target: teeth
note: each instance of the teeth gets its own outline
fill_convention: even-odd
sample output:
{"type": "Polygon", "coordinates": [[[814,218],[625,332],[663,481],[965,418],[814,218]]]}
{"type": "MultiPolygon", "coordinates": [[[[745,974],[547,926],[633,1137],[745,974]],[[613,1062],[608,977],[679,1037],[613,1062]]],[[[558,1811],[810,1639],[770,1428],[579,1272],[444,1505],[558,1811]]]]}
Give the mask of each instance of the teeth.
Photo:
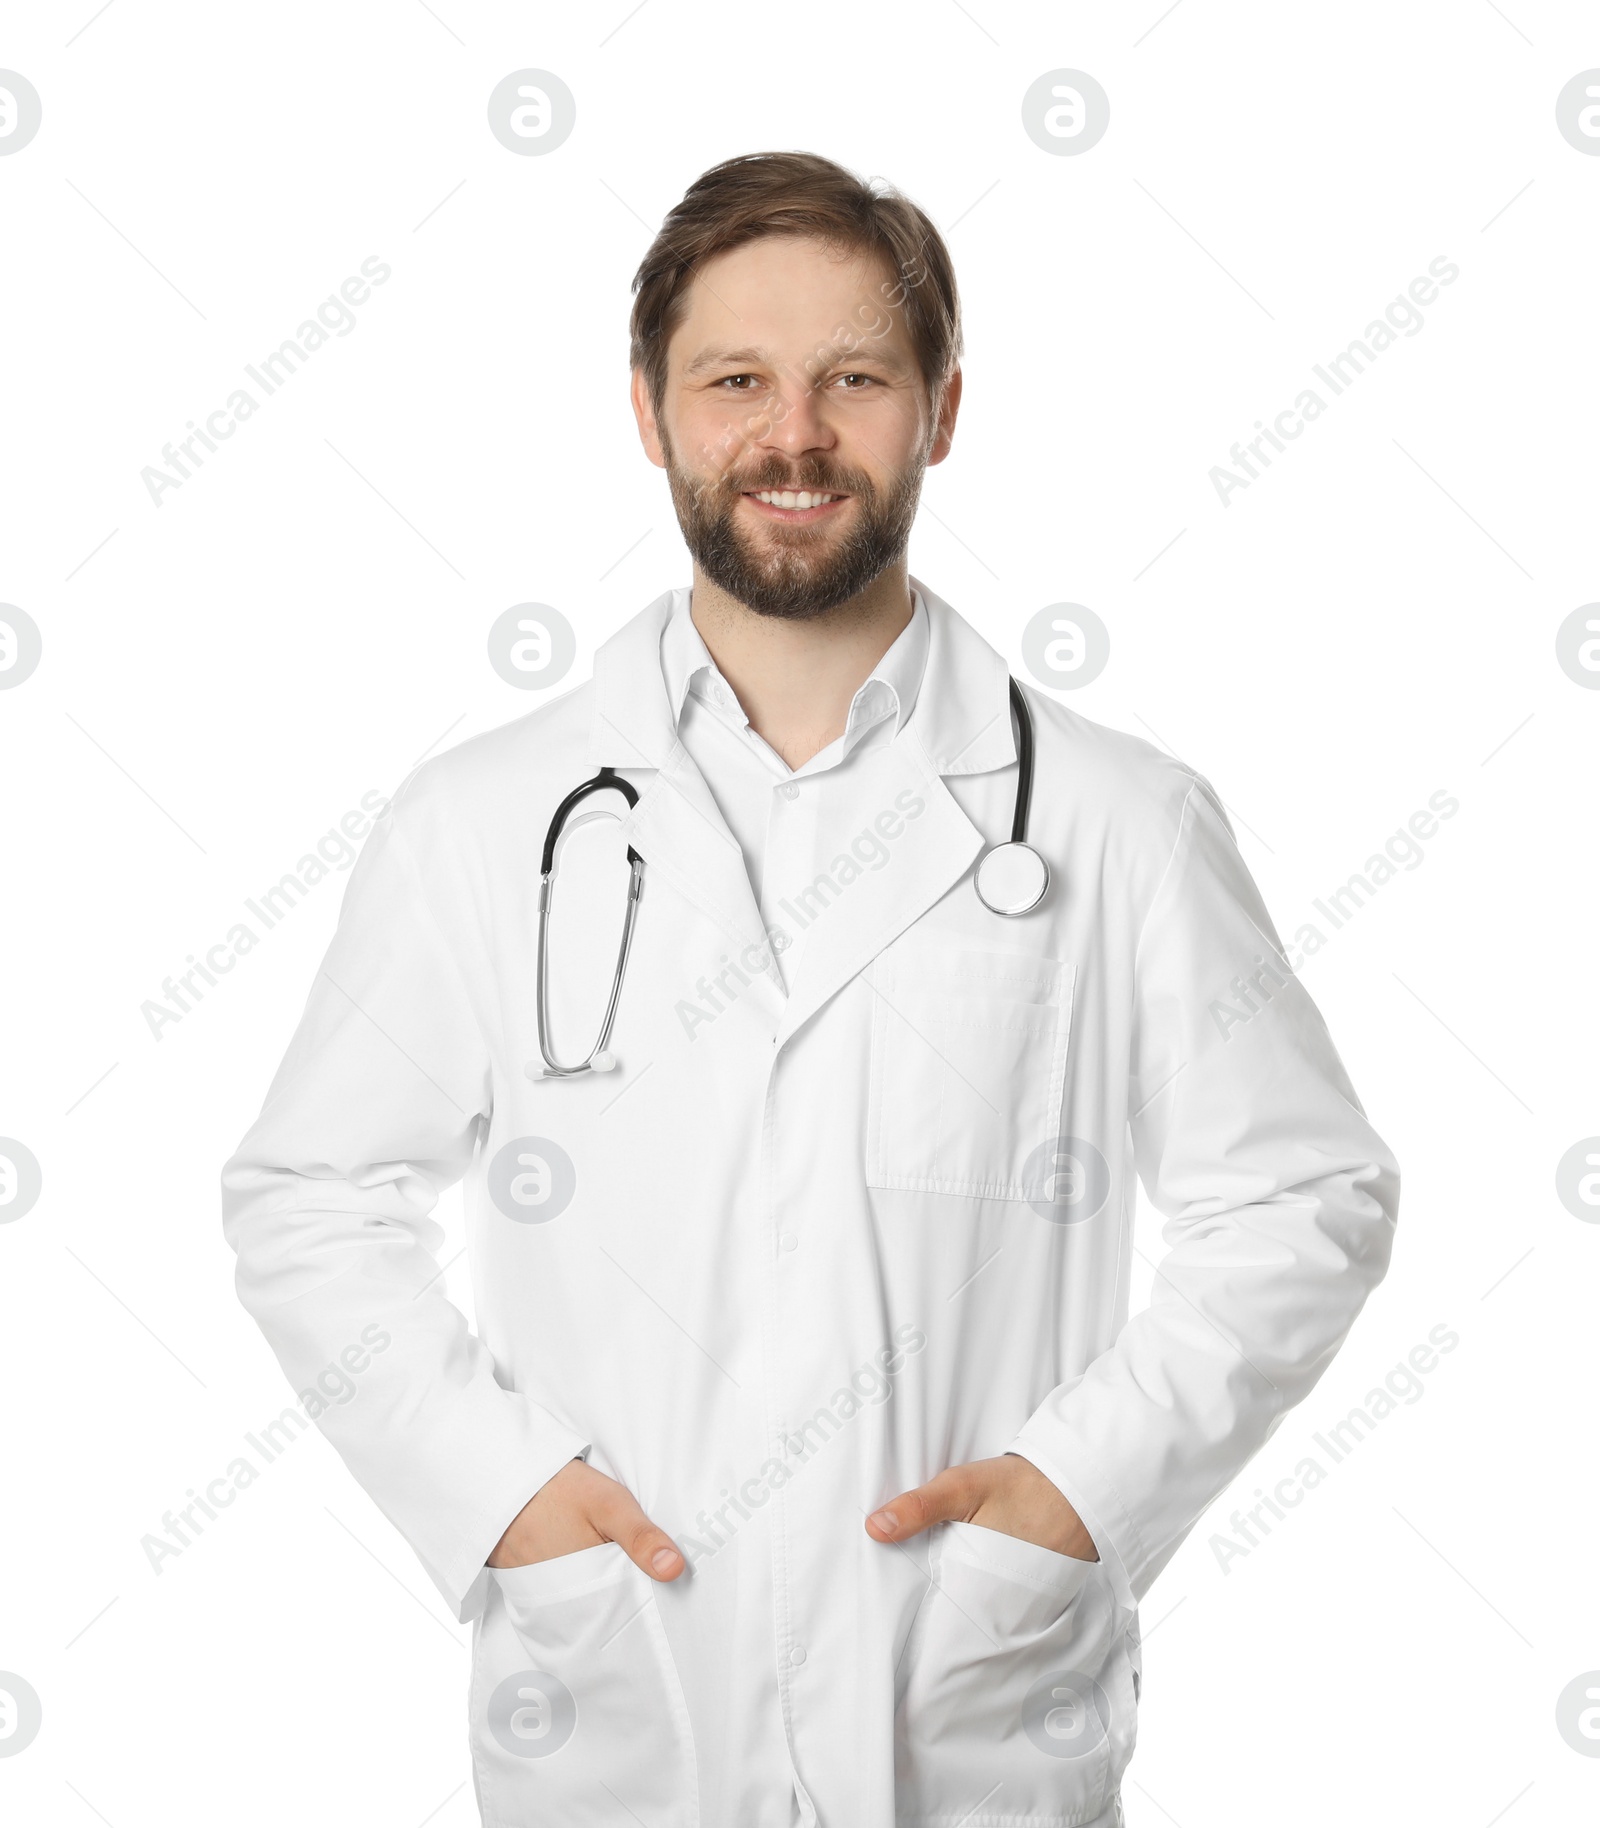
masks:
{"type": "Polygon", "coordinates": [[[839,499],[836,495],[807,491],[780,491],[763,490],[754,492],[757,499],[769,505],[775,505],[788,509],[806,509],[839,499]]]}

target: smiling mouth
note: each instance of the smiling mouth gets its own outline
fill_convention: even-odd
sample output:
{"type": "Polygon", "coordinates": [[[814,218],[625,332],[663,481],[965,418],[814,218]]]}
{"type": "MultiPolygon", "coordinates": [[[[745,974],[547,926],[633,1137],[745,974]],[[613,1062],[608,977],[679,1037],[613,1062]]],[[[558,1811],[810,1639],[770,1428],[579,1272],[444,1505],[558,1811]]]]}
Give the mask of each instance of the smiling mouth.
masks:
{"type": "Polygon", "coordinates": [[[814,490],[781,490],[763,489],[743,492],[743,499],[749,502],[765,517],[787,522],[802,523],[824,518],[851,498],[843,493],[814,490]]]}

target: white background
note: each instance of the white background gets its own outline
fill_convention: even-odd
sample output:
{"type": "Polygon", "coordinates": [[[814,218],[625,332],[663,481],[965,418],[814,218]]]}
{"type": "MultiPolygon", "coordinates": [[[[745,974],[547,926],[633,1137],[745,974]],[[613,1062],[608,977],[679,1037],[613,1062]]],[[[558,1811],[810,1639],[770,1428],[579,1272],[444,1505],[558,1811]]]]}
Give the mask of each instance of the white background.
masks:
{"type": "Polygon", "coordinates": [[[1165,742],[1219,787],[1284,940],[1440,788],[1461,809],[1303,971],[1405,1183],[1393,1266],[1325,1380],[1197,1529],[1148,1597],[1142,1740],[1123,1793],[1135,1827],[1592,1821],[1600,1770],[1556,1732],[1557,1694],[1600,1660],[1594,1565],[1595,1227],[1556,1199],[1557,1160],[1600,1126],[1594,1067],[1596,694],[1559,670],[1556,628],[1594,598],[1599,167],[1556,132],[1556,94],[1600,57],[1594,8],[1552,0],[1055,6],[993,3],[742,8],[664,0],[564,9],[460,0],[222,6],[86,0],[9,11],[0,56],[43,96],[42,131],[0,169],[5,341],[0,592],[43,630],[43,664],[0,704],[5,873],[0,1127],[42,1162],[39,1204],[0,1232],[0,1662],[43,1697],[40,1737],[0,1767],[0,1816],[13,1823],[473,1823],[465,1748],[466,1641],[411,1556],[317,1434],[306,1435],[158,1576],[139,1545],[292,1399],[236,1298],[219,1222],[218,1170],[257,1111],[337,917],[338,871],[158,1041],[140,1009],[371,789],[391,790],[421,756],[531,708],[486,662],[486,629],[512,603],[555,604],[578,629],[578,681],[597,641],[689,570],[662,475],[641,456],[626,399],[629,280],[658,222],[696,173],[732,153],[800,146],[897,182],[946,232],[964,292],[967,390],[953,456],[929,474],[911,567],[1021,665],[1020,630],[1047,603],[1088,604],[1111,629],[1111,664],[1071,701],[1091,718],[1165,742]],[[139,476],[373,254],[393,277],[197,474],[154,506],[139,476]],[[1222,1571],[1210,1539],[1441,1322],[1461,1343],[1272,1536],[1222,1571]],[[1442,254],[1461,275],[1265,474],[1223,506],[1207,475],[1442,254]],[[527,66],[558,72],[577,97],[577,130],[549,156],[514,157],[487,130],[490,89],[527,66]],[[1021,130],[1027,86],[1063,65],[1092,72],[1111,96],[1110,132],[1082,156],[1050,157],[1021,130]]]}

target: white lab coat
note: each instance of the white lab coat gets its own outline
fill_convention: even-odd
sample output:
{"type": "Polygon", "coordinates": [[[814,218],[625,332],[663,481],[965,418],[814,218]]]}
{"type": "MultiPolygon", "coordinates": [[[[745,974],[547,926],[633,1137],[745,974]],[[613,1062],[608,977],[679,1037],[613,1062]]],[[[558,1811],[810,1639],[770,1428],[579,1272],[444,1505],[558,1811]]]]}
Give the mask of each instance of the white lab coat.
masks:
{"type": "Polygon", "coordinates": [[[320,1425],[474,1634],[468,1725],[480,1811],[490,1826],[644,1822],[650,1828],[927,1828],[1005,1822],[1110,1828],[1134,1740],[1140,1663],[1136,1605],[1203,1510],[1323,1372],[1389,1260],[1399,1182],[1306,991],[1275,964],[1280,945],[1211,785],[1176,761],[1030,690],[1038,753],[1030,835],[1053,870],[1044,905],[1017,921],[986,912],[971,886],[979,852],[1009,833],[1016,773],[1005,660],[923,584],[933,622],[925,677],[906,729],[868,756],[872,830],[816,891],[791,993],[773,971],[740,853],[673,729],[659,665],[667,592],[598,650],[593,681],[421,766],[402,787],[350,873],[337,932],[261,1115],[224,1171],[225,1224],[242,1295],[298,1391],[340,1364],[320,1425]],[[891,1547],[864,1534],[867,1512],[946,1467],[1012,1450],[1033,1460],[1081,1512],[1102,1559],[1087,1563],[966,1523],[891,1547]],[[551,932],[554,1042],[563,1057],[588,1051],[611,981],[631,842],[647,871],[609,1076],[533,1079],[538,858],[554,804],[605,762],[640,789],[632,815],[578,826],[563,852],[551,932]],[[611,1544],[517,1570],[486,1570],[485,1557],[527,1497],[577,1454],[627,1485],[693,1564],[677,1583],[654,1585],[611,1544]],[[431,1212],[440,1189],[463,1175],[476,1334],[444,1293],[431,1212]],[[1152,1304],[1127,1319],[1135,1168],[1167,1225],[1152,1304]]]}

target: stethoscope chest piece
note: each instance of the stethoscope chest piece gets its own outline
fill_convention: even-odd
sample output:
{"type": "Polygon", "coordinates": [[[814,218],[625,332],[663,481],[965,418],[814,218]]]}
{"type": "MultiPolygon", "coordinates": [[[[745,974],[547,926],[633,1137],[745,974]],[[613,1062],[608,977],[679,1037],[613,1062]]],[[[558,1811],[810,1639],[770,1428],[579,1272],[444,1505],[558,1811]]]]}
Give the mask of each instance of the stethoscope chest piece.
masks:
{"type": "Polygon", "coordinates": [[[1042,901],[1049,884],[1049,869],[1042,855],[1025,841],[1010,841],[995,846],[983,855],[977,867],[975,886],[978,897],[985,907],[997,915],[1013,917],[1028,913],[1042,901]]]}
{"type": "Polygon", "coordinates": [[[1015,678],[1009,679],[1009,700],[1017,725],[1017,752],[1018,770],[1010,840],[995,845],[980,858],[974,876],[975,893],[984,907],[998,916],[1013,917],[1027,914],[1041,903],[1049,886],[1050,872],[1044,858],[1026,839],[1034,770],[1034,743],[1032,722],[1028,707],[1015,678]]]}

